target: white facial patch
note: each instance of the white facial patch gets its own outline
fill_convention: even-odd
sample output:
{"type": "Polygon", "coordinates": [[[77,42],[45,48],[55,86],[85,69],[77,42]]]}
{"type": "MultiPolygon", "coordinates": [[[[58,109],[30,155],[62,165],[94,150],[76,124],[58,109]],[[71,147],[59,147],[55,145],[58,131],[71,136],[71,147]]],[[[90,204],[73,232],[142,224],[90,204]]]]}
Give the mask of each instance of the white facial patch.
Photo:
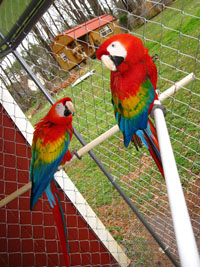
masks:
{"type": "Polygon", "coordinates": [[[123,45],[118,41],[116,41],[112,42],[107,48],[107,52],[108,51],[110,55],[115,56],[123,57],[125,60],[125,58],[127,54],[127,52],[123,45]]]}
{"type": "Polygon", "coordinates": [[[56,106],[56,111],[58,115],[58,116],[63,117],[64,117],[65,105],[64,107],[63,103],[58,103],[56,106]]]}

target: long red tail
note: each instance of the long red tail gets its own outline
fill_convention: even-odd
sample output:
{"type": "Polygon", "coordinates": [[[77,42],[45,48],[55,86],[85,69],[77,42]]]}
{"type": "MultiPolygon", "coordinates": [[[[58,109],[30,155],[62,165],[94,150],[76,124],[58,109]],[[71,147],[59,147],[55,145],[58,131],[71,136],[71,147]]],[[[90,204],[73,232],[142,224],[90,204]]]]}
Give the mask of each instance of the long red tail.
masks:
{"type": "MultiPolygon", "coordinates": [[[[52,191],[56,204],[53,203],[53,208],[52,208],[54,215],[56,223],[62,249],[64,258],[65,264],[66,267],[70,267],[69,250],[67,239],[66,226],[64,218],[63,210],[61,204],[60,200],[56,192],[55,191],[55,187],[54,185],[50,188],[52,188],[52,191]]],[[[52,182],[53,184],[53,181],[52,182]]]]}
{"type": "Polygon", "coordinates": [[[153,124],[149,118],[148,121],[148,125],[146,129],[137,131],[136,133],[137,137],[133,138],[134,144],[137,141],[136,148],[138,143],[140,147],[141,146],[141,142],[145,144],[155,162],[159,169],[164,179],[164,173],[161,158],[158,140],[157,137],[156,130],[153,124]],[[138,141],[138,136],[141,141],[139,142],[138,141]]]}
{"type": "Polygon", "coordinates": [[[145,136],[145,138],[149,146],[149,148],[148,149],[151,155],[159,169],[164,179],[164,173],[161,158],[159,146],[156,130],[153,124],[149,118],[148,120],[149,128],[148,128],[144,130],[145,136]],[[150,133],[148,132],[149,130],[150,127],[150,133]]]}

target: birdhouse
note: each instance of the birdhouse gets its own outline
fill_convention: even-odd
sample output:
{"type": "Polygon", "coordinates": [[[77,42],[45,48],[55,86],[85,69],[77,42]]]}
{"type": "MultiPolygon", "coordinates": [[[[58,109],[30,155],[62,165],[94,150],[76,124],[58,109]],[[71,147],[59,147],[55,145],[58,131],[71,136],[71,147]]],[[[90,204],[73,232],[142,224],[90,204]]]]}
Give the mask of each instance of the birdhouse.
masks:
{"type": "Polygon", "coordinates": [[[106,14],[88,21],[78,26],[58,35],[54,39],[54,41],[51,46],[54,56],[58,62],[61,67],[66,70],[69,70],[80,63],[85,60],[89,57],[94,57],[96,50],[101,44],[104,40],[114,35],[121,33],[121,30],[115,18],[110,15],[106,14]]]}

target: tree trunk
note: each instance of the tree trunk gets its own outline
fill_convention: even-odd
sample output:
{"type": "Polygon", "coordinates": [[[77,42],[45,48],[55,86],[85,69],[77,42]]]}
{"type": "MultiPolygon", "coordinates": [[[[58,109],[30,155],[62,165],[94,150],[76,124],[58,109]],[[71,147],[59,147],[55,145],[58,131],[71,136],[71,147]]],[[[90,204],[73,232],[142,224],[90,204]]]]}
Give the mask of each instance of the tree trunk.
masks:
{"type": "Polygon", "coordinates": [[[49,45],[44,39],[39,30],[37,27],[38,26],[33,26],[33,28],[32,28],[36,38],[46,50],[50,53],[51,53],[51,49],[49,45]]]}
{"type": "Polygon", "coordinates": [[[133,11],[127,0],[122,0],[122,2],[125,8],[125,10],[131,13],[133,11]]]}
{"type": "Polygon", "coordinates": [[[84,14],[80,8],[80,6],[78,5],[76,0],[71,0],[71,1],[73,4],[75,8],[74,10],[75,14],[79,15],[80,19],[80,22],[81,24],[88,20],[86,16],[84,14]]]}
{"type": "Polygon", "coordinates": [[[88,15],[89,19],[91,19],[92,18],[91,13],[91,11],[85,1],[86,0],[79,0],[80,4],[82,5],[83,9],[85,9],[88,15]]]}
{"type": "Polygon", "coordinates": [[[99,16],[104,14],[104,12],[99,4],[97,0],[88,0],[88,1],[93,12],[96,16],[99,16]]]}
{"type": "Polygon", "coordinates": [[[79,12],[76,12],[76,8],[74,6],[72,1],[65,0],[66,4],[67,4],[66,7],[67,13],[71,18],[75,24],[80,24],[82,23],[82,19],[79,12]]]}
{"type": "Polygon", "coordinates": [[[66,30],[69,29],[70,29],[70,25],[68,24],[67,19],[66,21],[59,9],[55,4],[54,2],[53,4],[54,8],[55,8],[62,20],[66,26],[66,30]]]}
{"type": "Polygon", "coordinates": [[[106,0],[104,0],[108,8],[110,14],[113,15],[113,11],[109,4],[108,5],[108,1],[106,0]]]}
{"type": "Polygon", "coordinates": [[[51,31],[45,20],[41,17],[39,20],[39,21],[41,24],[48,37],[51,42],[54,40],[54,35],[51,31]]]}
{"type": "MultiPolygon", "coordinates": [[[[0,66],[0,67],[8,80],[9,80],[10,84],[9,86],[8,82],[4,79],[6,78],[0,77],[0,79],[5,86],[11,94],[16,100],[18,104],[19,104],[23,111],[25,111],[24,108],[24,104],[23,106],[21,102],[22,96],[22,95],[19,91],[18,89],[20,88],[16,88],[16,84],[20,85],[19,84],[19,82],[17,79],[16,82],[14,82],[11,80],[7,71],[11,71],[12,68],[11,68],[7,70],[6,70],[0,66]]],[[[12,74],[15,78],[15,74],[13,73],[12,74]]]]}
{"type": "Polygon", "coordinates": [[[118,18],[126,12],[126,10],[124,10],[124,5],[122,1],[112,0],[112,2],[113,8],[112,6],[113,13],[117,18],[118,16],[118,18]]]}
{"type": "Polygon", "coordinates": [[[53,55],[51,48],[44,38],[43,37],[37,27],[38,26],[33,26],[33,28],[32,29],[35,35],[35,37],[42,46],[47,50],[49,55],[50,55],[54,62],[54,64],[58,65],[58,63],[53,55]]]}

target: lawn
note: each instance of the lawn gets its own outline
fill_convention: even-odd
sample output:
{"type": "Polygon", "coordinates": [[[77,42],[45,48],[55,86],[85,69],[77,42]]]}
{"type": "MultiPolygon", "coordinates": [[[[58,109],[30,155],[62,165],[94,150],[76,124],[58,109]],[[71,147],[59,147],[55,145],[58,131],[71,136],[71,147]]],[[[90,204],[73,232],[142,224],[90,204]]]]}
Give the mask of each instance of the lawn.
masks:
{"type": "Polygon", "coordinates": [[[10,0],[6,0],[1,3],[0,14],[0,29],[2,33],[6,36],[12,28],[24,11],[28,5],[31,1],[32,0],[20,0],[16,1],[10,0]]]}

